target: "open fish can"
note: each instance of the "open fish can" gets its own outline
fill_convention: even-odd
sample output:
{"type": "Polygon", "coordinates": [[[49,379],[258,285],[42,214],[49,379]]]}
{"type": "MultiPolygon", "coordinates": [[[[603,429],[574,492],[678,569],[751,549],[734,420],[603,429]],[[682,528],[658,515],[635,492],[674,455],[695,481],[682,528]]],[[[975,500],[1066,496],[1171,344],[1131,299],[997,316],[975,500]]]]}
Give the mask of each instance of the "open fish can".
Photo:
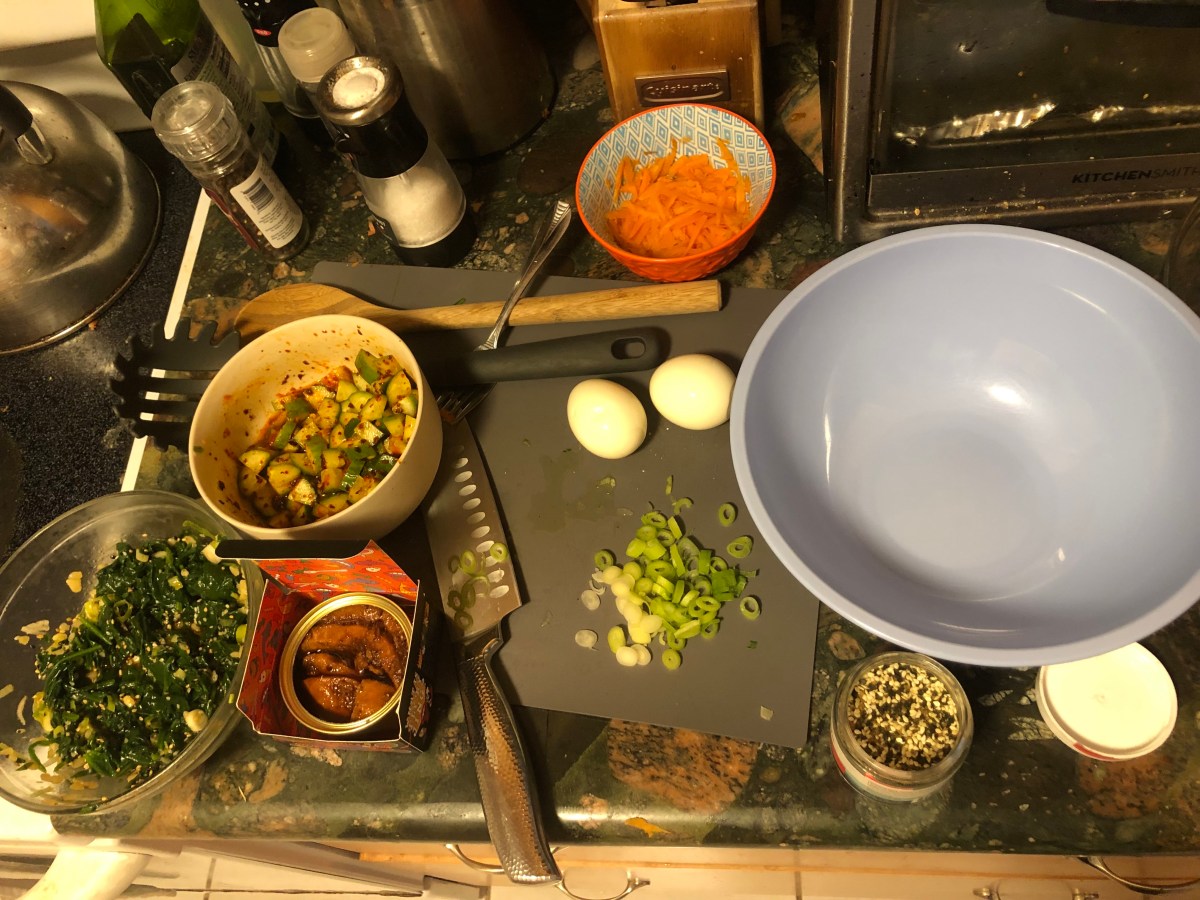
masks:
{"type": "Polygon", "coordinates": [[[367,731],[390,714],[394,716],[401,699],[413,629],[408,618],[390,599],[373,593],[348,593],[332,596],[316,605],[298,621],[286,641],[279,662],[279,688],[288,711],[302,724],[315,731],[331,735],[350,735],[367,731]]]}

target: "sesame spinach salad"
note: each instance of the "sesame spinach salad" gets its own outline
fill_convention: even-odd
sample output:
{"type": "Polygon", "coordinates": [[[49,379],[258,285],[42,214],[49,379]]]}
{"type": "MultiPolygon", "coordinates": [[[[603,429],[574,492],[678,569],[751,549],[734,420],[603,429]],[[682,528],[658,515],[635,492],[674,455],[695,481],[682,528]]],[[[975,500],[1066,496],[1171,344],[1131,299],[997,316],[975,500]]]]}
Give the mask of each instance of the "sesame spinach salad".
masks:
{"type": "Polygon", "coordinates": [[[217,537],[195,523],[185,522],[177,536],[117,545],[113,559],[97,572],[96,583],[79,612],[44,637],[34,665],[44,688],[33,697],[32,713],[46,735],[32,744],[21,765],[59,776],[93,775],[122,778],[135,787],[166,767],[202,729],[228,696],[247,627],[247,585],[238,565],[215,556],[217,537]]]}

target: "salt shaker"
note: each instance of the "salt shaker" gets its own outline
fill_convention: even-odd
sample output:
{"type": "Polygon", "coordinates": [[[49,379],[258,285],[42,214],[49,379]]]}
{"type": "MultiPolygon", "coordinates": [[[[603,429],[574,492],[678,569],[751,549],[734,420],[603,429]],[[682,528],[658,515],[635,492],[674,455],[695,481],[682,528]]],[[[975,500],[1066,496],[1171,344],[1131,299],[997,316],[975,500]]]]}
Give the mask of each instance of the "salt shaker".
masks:
{"type": "Polygon", "coordinates": [[[467,211],[466,196],[447,160],[414,113],[396,68],[380,57],[358,56],[343,60],[327,72],[314,99],[319,114],[340,132],[334,146],[350,157],[375,224],[383,232],[402,261],[409,265],[448,266],[460,260],[475,242],[475,227],[467,211]]]}
{"type": "Polygon", "coordinates": [[[215,86],[207,82],[187,81],[170,88],[155,103],[151,117],[153,127],[162,144],[197,178],[203,188],[250,245],[271,260],[287,259],[300,252],[309,240],[309,226],[301,210],[269,164],[254,146],[240,123],[228,98],[215,86]]]}

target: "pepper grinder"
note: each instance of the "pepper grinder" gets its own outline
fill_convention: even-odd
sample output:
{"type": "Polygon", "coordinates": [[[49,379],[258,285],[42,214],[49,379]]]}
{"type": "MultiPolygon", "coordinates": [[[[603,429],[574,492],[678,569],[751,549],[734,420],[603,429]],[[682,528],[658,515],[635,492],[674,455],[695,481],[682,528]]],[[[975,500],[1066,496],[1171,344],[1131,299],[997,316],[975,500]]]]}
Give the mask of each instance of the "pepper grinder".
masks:
{"type": "Polygon", "coordinates": [[[374,221],[406,265],[449,266],[460,260],[475,242],[475,227],[467,211],[465,194],[446,158],[413,111],[396,68],[378,56],[354,56],[339,63],[326,73],[314,98],[319,114],[338,131],[334,146],[350,158],[374,221]]]}

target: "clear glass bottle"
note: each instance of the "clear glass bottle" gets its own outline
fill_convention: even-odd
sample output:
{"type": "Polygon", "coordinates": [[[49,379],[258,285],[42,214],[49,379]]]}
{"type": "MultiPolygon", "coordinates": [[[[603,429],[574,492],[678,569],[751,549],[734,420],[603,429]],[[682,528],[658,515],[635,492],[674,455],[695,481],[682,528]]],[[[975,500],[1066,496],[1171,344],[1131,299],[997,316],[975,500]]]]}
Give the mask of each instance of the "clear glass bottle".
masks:
{"type": "Polygon", "coordinates": [[[238,0],[238,4],[254,38],[259,57],[284,107],[297,119],[316,120],[318,116],[306,91],[297,81],[285,62],[280,48],[279,39],[280,30],[285,23],[300,12],[318,8],[312,0],[238,0]]]}
{"type": "Polygon", "coordinates": [[[964,761],[973,737],[973,720],[969,700],[957,679],[942,664],[923,654],[904,651],[889,651],[861,660],[848,671],[835,692],[831,720],[831,744],[834,761],[850,785],[867,796],[893,801],[912,802],[929,796],[945,788],[964,761]],[[876,748],[886,742],[898,747],[912,741],[912,759],[919,760],[931,733],[907,705],[902,726],[888,725],[887,707],[915,687],[913,705],[924,705],[916,697],[927,698],[938,681],[943,687],[935,692],[943,701],[936,709],[923,711],[939,737],[936,758],[925,766],[914,762],[905,768],[881,762],[863,743],[876,748]],[[954,723],[951,736],[940,736],[938,719],[950,719],[954,723]],[[877,703],[882,714],[875,718],[856,716],[856,710],[873,710],[877,703]],[[946,715],[945,699],[952,703],[953,715],[946,715]]]}
{"type": "Polygon", "coordinates": [[[149,0],[95,0],[97,47],[100,58],[119,80],[146,116],[150,117],[159,98],[174,85],[188,81],[201,81],[213,84],[230,100],[241,124],[268,162],[273,162],[279,147],[279,135],[264,104],[256,96],[252,85],[196,0],[171,0],[170,4],[149,0]]]}
{"type": "Polygon", "coordinates": [[[151,117],[154,130],[165,147],[183,163],[249,244],[270,260],[288,259],[303,250],[309,240],[309,227],[305,216],[264,157],[252,143],[240,123],[228,98],[211,83],[191,81],[174,86],[164,93],[155,104],[151,117]]]}

